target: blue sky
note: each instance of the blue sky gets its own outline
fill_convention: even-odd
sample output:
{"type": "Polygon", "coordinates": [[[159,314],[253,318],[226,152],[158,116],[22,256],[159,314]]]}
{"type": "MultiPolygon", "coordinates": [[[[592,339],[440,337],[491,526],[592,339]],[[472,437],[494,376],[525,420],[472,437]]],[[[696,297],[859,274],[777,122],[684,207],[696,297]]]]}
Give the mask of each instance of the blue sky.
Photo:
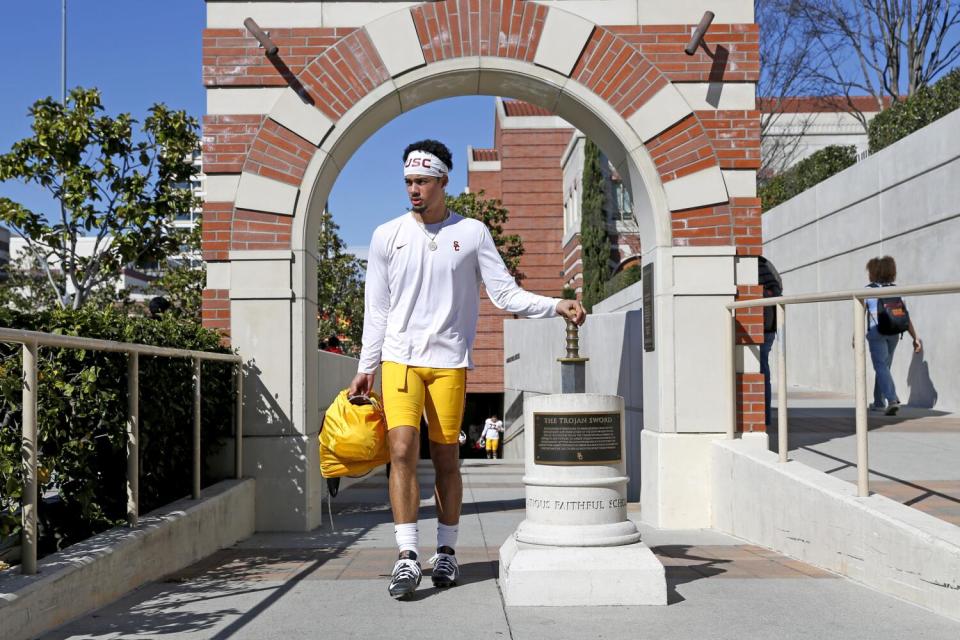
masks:
{"type": "MultiPolygon", "coordinates": [[[[68,0],[68,89],[77,85],[101,89],[107,113],[129,112],[141,120],[152,103],[163,102],[172,108],[183,109],[200,119],[205,109],[205,94],[201,79],[201,34],[205,21],[205,4],[200,0],[170,0],[166,2],[133,0],[68,0]]],[[[461,192],[466,183],[465,145],[492,146],[493,124],[493,98],[473,96],[435,102],[400,116],[375,133],[356,153],[341,174],[330,197],[330,208],[348,246],[366,246],[374,226],[404,211],[406,204],[399,156],[408,142],[431,136],[447,143],[455,156],[450,192],[461,192]]],[[[28,2],[0,1],[0,24],[5,25],[3,72],[0,77],[0,153],[8,150],[13,142],[30,135],[28,110],[34,101],[45,96],[60,97],[60,0],[32,0],[28,2]]],[[[50,211],[51,200],[42,192],[13,183],[0,183],[0,193],[39,211],[50,211]]]]}

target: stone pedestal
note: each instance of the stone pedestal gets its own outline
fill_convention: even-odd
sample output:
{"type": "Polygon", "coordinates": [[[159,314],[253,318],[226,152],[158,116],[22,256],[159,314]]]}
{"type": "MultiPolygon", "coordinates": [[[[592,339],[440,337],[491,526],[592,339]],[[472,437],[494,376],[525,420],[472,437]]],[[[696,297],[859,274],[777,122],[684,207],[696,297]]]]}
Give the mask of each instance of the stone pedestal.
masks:
{"type": "Polygon", "coordinates": [[[552,394],[529,399],[524,405],[526,518],[500,550],[500,580],[507,606],[572,606],[666,604],[665,569],[641,540],[639,531],[626,515],[626,478],[624,453],[624,400],[618,396],[594,394],[552,394]]]}
{"type": "Polygon", "coordinates": [[[507,606],[605,606],[628,605],[667,605],[667,598],[664,567],[648,547],[641,542],[615,547],[564,547],[533,545],[519,542],[511,536],[500,549],[500,571],[501,589],[507,606]]]}

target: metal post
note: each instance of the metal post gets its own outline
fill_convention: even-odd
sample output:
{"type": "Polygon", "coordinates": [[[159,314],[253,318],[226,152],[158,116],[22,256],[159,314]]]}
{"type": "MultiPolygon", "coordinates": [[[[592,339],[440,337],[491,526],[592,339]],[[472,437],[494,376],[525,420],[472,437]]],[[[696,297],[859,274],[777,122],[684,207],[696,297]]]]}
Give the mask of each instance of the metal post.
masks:
{"type": "Polygon", "coordinates": [[[278,52],[278,47],[271,39],[268,34],[262,30],[253,18],[248,17],[244,21],[244,25],[248,30],[258,41],[265,50],[266,56],[276,56],[278,52]]]}
{"type": "Polygon", "coordinates": [[[193,499],[199,499],[201,491],[201,452],[200,448],[201,440],[201,360],[196,357],[193,360],[194,368],[193,379],[194,383],[193,428],[193,488],[192,495],[193,499]]]}
{"type": "Polygon", "coordinates": [[[62,0],[61,39],[61,100],[64,105],[66,104],[67,63],[67,0],[62,0]]]}
{"type": "Polygon", "coordinates": [[[711,11],[705,11],[703,16],[697,27],[692,31],[690,40],[684,51],[689,57],[695,54],[706,32],[716,15],[711,11]]]}
{"type": "Polygon", "coordinates": [[[867,433],[866,369],[865,354],[865,305],[864,300],[854,297],[853,302],[853,316],[854,338],[856,418],[858,497],[867,497],[869,494],[867,433]]]}
{"type": "Polygon", "coordinates": [[[778,409],[777,413],[778,427],[778,446],[780,462],[787,462],[788,442],[787,405],[787,384],[786,365],[785,304],[777,304],[776,309],[776,314],[778,337],[777,363],[778,371],[777,389],[778,409]]]}
{"type": "Polygon", "coordinates": [[[38,488],[37,465],[38,460],[37,403],[37,343],[23,343],[22,354],[23,384],[22,397],[22,460],[24,468],[24,484],[22,500],[21,568],[22,574],[31,575],[37,573],[37,520],[38,488]]]}
{"type": "Polygon", "coordinates": [[[139,506],[139,355],[135,350],[128,354],[128,406],[127,429],[127,518],[129,526],[133,527],[138,524],[139,506]]]}
{"type": "Polygon", "coordinates": [[[727,438],[731,439],[735,438],[737,410],[736,359],[736,309],[729,309],[729,324],[727,334],[727,351],[729,359],[727,368],[728,382],[728,387],[731,399],[731,410],[728,417],[727,430],[727,438]]]}
{"type": "Polygon", "coordinates": [[[242,478],[242,451],[243,429],[243,367],[242,363],[237,363],[235,370],[235,382],[236,386],[235,411],[235,470],[237,479],[242,478]]]}

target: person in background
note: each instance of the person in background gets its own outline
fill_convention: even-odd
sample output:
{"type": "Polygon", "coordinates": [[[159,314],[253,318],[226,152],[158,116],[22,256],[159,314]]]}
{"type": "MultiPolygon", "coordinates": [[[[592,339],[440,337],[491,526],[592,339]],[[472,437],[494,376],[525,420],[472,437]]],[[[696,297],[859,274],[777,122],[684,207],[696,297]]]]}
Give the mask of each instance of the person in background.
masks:
{"type": "Polygon", "coordinates": [[[485,421],[481,438],[485,443],[487,459],[496,459],[499,446],[500,437],[503,432],[503,424],[495,413],[485,421]]]}
{"type": "MultiPolygon", "coordinates": [[[[878,298],[870,298],[865,300],[867,312],[867,326],[866,337],[875,373],[874,400],[869,409],[876,411],[884,411],[887,416],[897,415],[900,403],[890,369],[897,344],[902,337],[902,333],[890,334],[881,333],[878,312],[878,298]]],[[[872,258],[867,264],[869,281],[868,287],[875,288],[895,286],[896,274],[896,262],[891,256],[885,256],[881,258],[872,258]]],[[[922,352],[922,344],[910,318],[907,329],[913,340],[914,353],[922,352]]]]}
{"type": "MultiPolygon", "coordinates": [[[[776,306],[763,307],[764,317],[764,340],[760,347],[760,370],[764,376],[765,414],[765,425],[769,426],[771,419],[771,401],[772,397],[769,361],[769,355],[777,333],[776,306]]],[[[783,293],[782,279],[772,263],[761,255],[758,259],[758,271],[759,283],[763,288],[763,298],[780,297],[783,293]]]]}

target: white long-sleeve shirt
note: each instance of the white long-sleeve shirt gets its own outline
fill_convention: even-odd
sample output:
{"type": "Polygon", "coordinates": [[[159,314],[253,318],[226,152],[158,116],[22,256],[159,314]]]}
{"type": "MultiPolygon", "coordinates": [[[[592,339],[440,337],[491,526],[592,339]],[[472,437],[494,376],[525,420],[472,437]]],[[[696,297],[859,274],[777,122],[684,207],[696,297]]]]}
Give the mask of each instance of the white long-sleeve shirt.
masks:
{"type": "Polygon", "coordinates": [[[482,282],[492,303],[498,308],[519,315],[536,318],[552,317],[560,300],[531,293],[521,288],[507,269],[486,226],[482,222],[451,212],[445,222],[421,226],[411,212],[378,226],[373,234],[368,254],[365,290],[365,316],[358,372],[372,373],[382,361],[437,368],[473,368],[471,354],[479,313],[479,287],[482,282]],[[434,252],[428,248],[432,237],[438,246],[434,252]]]}

